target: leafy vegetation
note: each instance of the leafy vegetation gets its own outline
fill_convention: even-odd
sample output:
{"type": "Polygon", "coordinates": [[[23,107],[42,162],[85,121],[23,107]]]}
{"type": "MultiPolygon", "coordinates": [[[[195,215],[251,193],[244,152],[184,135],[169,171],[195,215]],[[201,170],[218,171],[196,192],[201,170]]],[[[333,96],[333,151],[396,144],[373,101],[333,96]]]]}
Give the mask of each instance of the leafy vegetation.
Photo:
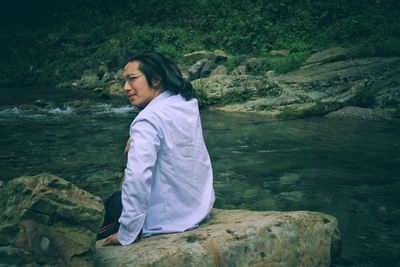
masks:
{"type": "Polygon", "coordinates": [[[159,51],[179,60],[183,54],[199,50],[208,50],[221,49],[234,57],[229,63],[233,66],[235,61],[242,55],[249,55],[259,57],[263,64],[263,70],[272,69],[278,72],[287,72],[298,67],[312,52],[338,45],[351,48],[355,57],[380,56],[400,56],[400,2],[395,0],[336,1],[286,0],[263,1],[259,0],[195,0],[191,1],[175,0],[158,1],[152,0],[143,1],[101,0],[95,2],[87,0],[78,1],[44,0],[39,3],[17,0],[2,9],[0,60],[0,79],[3,86],[39,83],[51,83],[80,78],[83,70],[105,64],[111,69],[116,70],[123,64],[126,58],[139,51],[159,51]],[[290,56],[283,58],[274,58],[270,56],[270,50],[287,49],[291,51],[290,56]]]}

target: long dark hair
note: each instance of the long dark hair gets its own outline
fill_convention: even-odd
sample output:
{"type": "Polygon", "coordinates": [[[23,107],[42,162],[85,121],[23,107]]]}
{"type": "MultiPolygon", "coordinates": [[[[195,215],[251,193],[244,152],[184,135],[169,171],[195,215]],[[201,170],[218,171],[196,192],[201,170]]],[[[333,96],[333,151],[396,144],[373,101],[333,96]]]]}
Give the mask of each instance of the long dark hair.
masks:
{"type": "Polygon", "coordinates": [[[139,62],[139,70],[145,75],[148,85],[153,88],[153,81],[159,81],[160,85],[160,90],[164,91],[168,91],[175,95],[180,94],[187,100],[189,100],[196,97],[196,93],[191,84],[189,80],[183,78],[181,72],[178,67],[173,60],[161,54],[153,52],[148,52],[137,55],[129,59],[127,63],[135,61],[139,62]]]}

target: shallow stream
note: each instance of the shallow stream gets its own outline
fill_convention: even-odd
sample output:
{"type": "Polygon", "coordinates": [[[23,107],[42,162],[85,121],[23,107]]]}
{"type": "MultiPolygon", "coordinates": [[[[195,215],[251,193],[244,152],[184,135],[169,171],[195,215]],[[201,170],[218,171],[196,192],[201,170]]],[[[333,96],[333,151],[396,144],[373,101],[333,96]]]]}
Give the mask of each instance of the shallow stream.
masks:
{"type": "MultiPolygon", "coordinates": [[[[228,209],[237,208],[256,210],[308,210],[324,212],[338,217],[342,238],[342,253],[333,266],[399,266],[400,262],[400,137],[400,122],[364,121],[320,118],[292,120],[267,119],[261,116],[250,114],[227,113],[202,109],[202,119],[205,139],[213,162],[217,200],[215,207],[228,209]]],[[[109,102],[87,92],[66,91],[50,88],[3,88],[0,103],[0,180],[6,181],[24,175],[33,175],[44,172],[56,174],[103,198],[118,188],[125,163],[123,151],[128,135],[128,128],[136,113],[124,100],[109,102]]]]}

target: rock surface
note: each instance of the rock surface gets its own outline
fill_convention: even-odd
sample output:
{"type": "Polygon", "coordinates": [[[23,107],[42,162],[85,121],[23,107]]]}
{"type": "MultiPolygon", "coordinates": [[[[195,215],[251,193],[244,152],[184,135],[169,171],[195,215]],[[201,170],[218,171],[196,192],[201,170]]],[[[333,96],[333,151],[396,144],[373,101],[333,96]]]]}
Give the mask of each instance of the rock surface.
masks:
{"type": "Polygon", "coordinates": [[[375,109],[356,107],[349,106],[330,113],[325,116],[325,117],[332,118],[338,118],[355,119],[378,120],[380,121],[385,120],[389,120],[391,119],[394,112],[394,110],[388,109],[375,109]]]}
{"type": "Polygon", "coordinates": [[[199,93],[200,103],[209,104],[225,104],[215,108],[227,111],[254,112],[272,116],[293,117],[321,116],[348,106],[355,106],[363,108],[388,109],[387,113],[392,113],[389,117],[396,117],[400,106],[400,57],[386,58],[377,58],[345,59],[348,55],[344,49],[332,49],[318,54],[311,57],[307,64],[297,71],[281,75],[257,76],[240,75],[234,76],[216,76],[200,79],[193,82],[194,87],[199,93]]]}
{"type": "Polygon", "coordinates": [[[216,63],[218,63],[226,61],[228,58],[224,51],[220,50],[215,50],[213,51],[197,51],[187,54],[184,55],[183,58],[186,61],[191,62],[193,63],[205,58],[207,58],[211,60],[216,63]]]}
{"type": "Polygon", "coordinates": [[[35,176],[25,176],[9,181],[0,191],[0,264],[19,266],[23,265],[36,266],[92,266],[95,247],[96,235],[103,219],[103,204],[100,198],[96,197],[66,181],[58,177],[48,174],[43,174],[35,176]]]}
{"type": "Polygon", "coordinates": [[[194,266],[198,267],[205,266],[225,266],[229,267],[240,266],[329,266],[332,258],[338,251],[340,238],[336,218],[322,213],[301,211],[291,212],[259,212],[240,210],[220,210],[214,209],[211,218],[195,230],[177,234],[160,235],[142,239],[137,243],[129,246],[97,247],[95,266],[194,266]]]}

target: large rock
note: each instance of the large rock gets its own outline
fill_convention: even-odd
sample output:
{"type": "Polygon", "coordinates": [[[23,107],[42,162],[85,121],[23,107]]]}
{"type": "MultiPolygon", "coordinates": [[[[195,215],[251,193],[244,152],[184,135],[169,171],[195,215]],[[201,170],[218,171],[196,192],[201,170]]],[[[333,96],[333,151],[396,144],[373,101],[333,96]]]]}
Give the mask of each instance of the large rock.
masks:
{"type": "Polygon", "coordinates": [[[268,80],[268,78],[260,76],[240,75],[233,76],[227,75],[217,75],[192,81],[193,86],[197,92],[199,100],[201,106],[213,104],[224,103],[240,102],[252,100],[264,96],[280,95],[281,93],[274,83],[268,80]]]}
{"type": "Polygon", "coordinates": [[[266,77],[240,75],[236,76],[214,77],[205,78],[194,82],[194,87],[200,91],[201,99],[205,99],[204,104],[222,103],[226,105],[215,107],[226,111],[255,112],[271,116],[295,117],[318,116],[324,115],[348,106],[354,106],[363,108],[386,109],[394,110],[392,117],[397,118],[400,105],[400,57],[386,58],[368,58],[337,60],[346,56],[346,51],[338,49],[336,54],[331,50],[312,57],[307,66],[295,71],[286,74],[276,75],[270,75],[266,77]],[[236,98],[240,101],[230,101],[236,98]],[[248,91],[254,92],[249,96],[248,91]],[[215,98],[217,92],[219,99],[215,98]]]}
{"type": "Polygon", "coordinates": [[[257,212],[241,210],[221,210],[213,209],[212,218],[198,228],[188,232],[176,234],[161,235],[143,239],[137,243],[126,247],[117,246],[113,247],[98,247],[96,254],[96,266],[150,266],[154,267],[181,266],[211,267],[216,266],[238,267],[247,266],[330,266],[332,258],[337,254],[339,247],[339,232],[336,218],[321,213],[301,211],[291,212],[257,212]]]}
{"type": "Polygon", "coordinates": [[[214,67],[214,62],[211,60],[207,58],[205,58],[198,61],[188,69],[188,72],[190,79],[194,80],[199,78],[208,76],[212,71],[214,67]]]}
{"type": "Polygon", "coordinates": [[[44,265],[51,266],[92,266],[97,232],[102,223],[104,209],[101,199],[82,190],[70,183],[58,177],[48,174],[42,174],[35,176],[25,176],[9,181],[0,191],[0,264],[19,266],[23,265],[36,266],[44,265]]]}

